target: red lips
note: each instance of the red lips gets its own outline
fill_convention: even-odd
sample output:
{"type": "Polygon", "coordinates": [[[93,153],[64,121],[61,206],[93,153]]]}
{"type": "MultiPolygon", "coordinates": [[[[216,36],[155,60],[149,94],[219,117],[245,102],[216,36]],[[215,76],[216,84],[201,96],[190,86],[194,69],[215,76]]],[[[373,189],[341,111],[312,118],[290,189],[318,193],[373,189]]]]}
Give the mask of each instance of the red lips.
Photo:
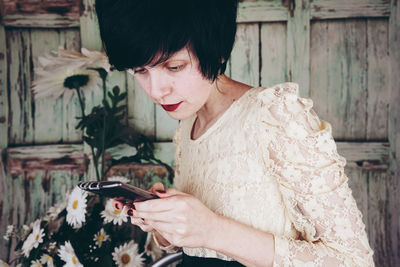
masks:
{"type": "Polygon", "coordinates": [[[163,109],[169,112],[175,111],[180,105],[183,102],[180,102],[176,104],[166,105],[161,105],[163,109]]]}

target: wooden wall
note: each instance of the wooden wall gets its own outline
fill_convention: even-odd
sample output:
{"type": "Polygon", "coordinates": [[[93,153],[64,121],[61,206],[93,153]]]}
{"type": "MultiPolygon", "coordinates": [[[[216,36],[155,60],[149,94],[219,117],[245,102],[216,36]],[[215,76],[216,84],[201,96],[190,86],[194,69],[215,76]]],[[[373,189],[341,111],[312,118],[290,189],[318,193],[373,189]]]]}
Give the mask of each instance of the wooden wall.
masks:
{"type": "MultiPolygon", "coordinates": [[[[400,266],[399,182],[400,176],[400,124],[397,118],[400,114],[400,64],[400,4],[398,0],[240,0],[239,8],[237,41],[226,72],[229,76],[255,86],[268,86],[287,81],[299,82],[302,97],[312,97],[317,115],[332,124],[334,137],[337,142],[339,153],[347,159],[346,173],[366,225],[371,245],[375,251],[376,266],[400,266]]],[[[77,98],[66,104],[65,99],[33,101],[30,89],[38,57],[61,45],[65,48],[79,50],[81,46],[94,50],[101,50],[96,18],[93,12],[93,0],[73,1],[51,1],[56,8],[49,6],[44,0],[42,8],[31,11],[33,1],[23,1],[24,5],[19,10],[15,9],[15,0],[2,0],[3,16],[0,26],[0,149],[3,155],[0,167],[0,233],[4,233],[8,223],[22,224],[28,223],[41,214],[80,179],[84,178],[87,171],[85,150],[81,143],[81,134],[74,129],[79,112],[77,98]],[[69,163],[51,164],[55,169],[46,172],[31,162],[50,162],[68,156],[69,163]]],[[[170,142],[177,124],[151,102],[132,77],[123,73],[113,73],[109,82],[112,86],[117,84],[128,93],[128,122],[147,135],[157,140],[158,155],[168,163],[173,163],[173,149],[170,142]]],[[[99,103],[101,94],[94,92],[87,109],[99,103]]],[[[10,253],[4,249],[0,249],[0,258],[6,258],[10,253]]],[[[1,239],[0,246],[5,246],[1,239]]]]}

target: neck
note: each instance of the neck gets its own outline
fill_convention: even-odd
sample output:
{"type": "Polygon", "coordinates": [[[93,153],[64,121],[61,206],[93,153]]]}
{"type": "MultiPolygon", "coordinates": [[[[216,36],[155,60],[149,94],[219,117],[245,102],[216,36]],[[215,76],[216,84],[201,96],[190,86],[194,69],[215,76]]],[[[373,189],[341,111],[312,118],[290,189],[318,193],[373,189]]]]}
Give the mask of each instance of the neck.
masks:
{"type": "Polygon", "coordinates": [[[216,121],[230,106],[234,101],[244,94],[244,92],[252,87],[236,81],[235,81],[224,75],[220,75],[217,79],[212,85],[212,89],[210,95],[208,99],[201,109],[197,113],[197,127],[200,129],[205,129],[216,121]]]}

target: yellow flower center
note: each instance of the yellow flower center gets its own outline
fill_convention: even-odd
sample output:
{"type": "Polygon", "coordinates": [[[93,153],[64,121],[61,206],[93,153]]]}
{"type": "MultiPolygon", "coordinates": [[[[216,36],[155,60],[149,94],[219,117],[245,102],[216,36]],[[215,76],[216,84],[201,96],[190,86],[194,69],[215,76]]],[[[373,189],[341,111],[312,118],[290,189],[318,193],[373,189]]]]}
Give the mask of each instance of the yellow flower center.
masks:
{"type": "Polygon", "coordinates": [[[104,236],[102,235],[101,234],[98,238],[98,239],[101,243],[104,239],[104,236]]]}
{"type": "Polygon", "coordinates": [[[44,266],[40,263],[36,266],[38,267],[42,267],[44,266]]]}
{"type": "Polygon", "coordinates": [[[38,241],[39,240],[39,236],[38,233],[35,237],[35,241],[38,241]]]}
{"type": "Polygon", "coordinates": [[[127,264],[129,263],[131,258],[130,257],[128,254],[124,253],[121,258],[121,260],[123,264],[127,264]]]}
{"type": "Polygon", "coordinates": [[[121,210],[118,210],[114,209],[114,213],[115,215],[119,215],[121,212],[121,210]]]}
{"type": "Polygon", "coordinates": [[[75,257],[72,257],[72,260],[73,264],[77,264],[77,261],[75,257]]]}
{"type": "Polygon", "coordinates": [[[73,205],[72,203],[72,207],[75,211],[77,209],[78,205],[78,200],[74,200],[73,205]]]}

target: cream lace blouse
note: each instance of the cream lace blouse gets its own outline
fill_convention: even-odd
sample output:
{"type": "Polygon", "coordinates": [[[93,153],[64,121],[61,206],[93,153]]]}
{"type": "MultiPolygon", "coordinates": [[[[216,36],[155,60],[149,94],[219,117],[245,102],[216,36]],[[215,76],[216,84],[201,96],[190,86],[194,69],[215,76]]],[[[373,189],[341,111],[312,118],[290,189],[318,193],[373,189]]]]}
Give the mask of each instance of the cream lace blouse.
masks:
{"type": "MultiPolygon", "coordinates": [[[[195,140],[191,140],[191,131],[196,115],[181,122],[174,138],[176,149],[176,169],[175,184],[178,189],[193,195],[199,199],[214,212],[229,217],[263,231],[272,233],[275,237],[275,255],[274,266],[373,266],[372,252],[368,242],[362,217],[350,190],[344,173],[345,159],[338,155],[334,141],[332,137],[330,124],[319,119],[312,109],[312,101],[298,97],[298,85],[294,83],[286,83],[267,88],[252,88],[232,104],[220,118],[202,136],[195,140]]],[[[183,248],[185,253],[192,256],[214,257],[226,260],[232,259],[215,251],[203,248],[183,248]]]]}

